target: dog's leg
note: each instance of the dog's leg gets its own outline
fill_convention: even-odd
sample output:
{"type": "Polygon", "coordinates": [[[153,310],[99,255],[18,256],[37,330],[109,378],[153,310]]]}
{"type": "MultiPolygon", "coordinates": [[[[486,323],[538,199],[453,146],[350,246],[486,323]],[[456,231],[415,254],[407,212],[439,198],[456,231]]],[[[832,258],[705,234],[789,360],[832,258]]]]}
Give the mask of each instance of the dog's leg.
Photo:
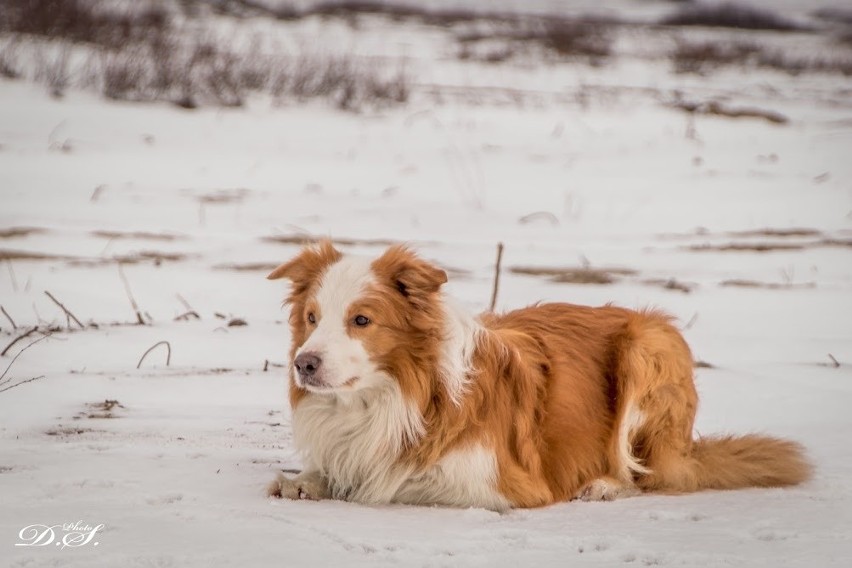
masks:
{"type": "Polygon", "coordinates": [[[313,471],[309,472],[303,472],[294,478],[289,478],[282,473],[268,486],[267,491],[268,496],[296,500],[303,499],[314,500],[331,499],[331,494],[326,480],[319,472],[313,471]]]}
{"type": "Polygon", "coordinates": [[[642,492],[632,484],[623,483],[612,477],[607,476],[593,480],[581,489],[575,498],[584,501],[611,501],[617,499],[639,495],[642,492]]]}
{"type": "Polygon", "coordinates": [[[622,392],[628,393],[631,404],[626,405],[636,418],[633,422],[634,428],[628,430],[628,448],[633,452],[640,467],[629,466],[636,485],[643,491],[669,492],[674,493],[694,491],[698,488],[692,452],[692,433],[697,403],[697,393],[694,385],[692,356],[682,336],[662,315],[649,312],[633,318],[628,327],[628,339],[619,346],[617,373],[622,392]]]}

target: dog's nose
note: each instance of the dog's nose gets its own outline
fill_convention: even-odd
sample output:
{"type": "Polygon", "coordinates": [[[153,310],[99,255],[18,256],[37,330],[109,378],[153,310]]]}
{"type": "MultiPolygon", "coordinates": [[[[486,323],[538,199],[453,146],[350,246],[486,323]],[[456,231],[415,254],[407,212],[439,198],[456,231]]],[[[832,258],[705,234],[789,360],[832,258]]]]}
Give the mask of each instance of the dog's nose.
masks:
{"type": "Polygon", "coordinates": [[[322,361],[321,358],[314,353],[304,353],[297,356],[294,362],[296,369],[300,376],[306,378],[311,377],[316,373],[320,366],[322,361]]]}

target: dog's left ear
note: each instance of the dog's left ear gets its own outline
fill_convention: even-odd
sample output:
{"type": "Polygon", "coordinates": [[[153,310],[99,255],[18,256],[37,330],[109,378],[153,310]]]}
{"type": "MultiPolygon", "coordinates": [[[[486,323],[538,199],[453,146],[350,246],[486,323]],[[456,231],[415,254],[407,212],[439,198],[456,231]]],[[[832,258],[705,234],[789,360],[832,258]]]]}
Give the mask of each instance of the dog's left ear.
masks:
{"type": "Polygon", "coordinates": [[[390,248],[379,258],[373,262],[373,270],[392,285],[405,297],[414,298],[426,296],[437,292],[448,279],[444,270],[420,258],[405,246],[397,245],[390,248]]]}

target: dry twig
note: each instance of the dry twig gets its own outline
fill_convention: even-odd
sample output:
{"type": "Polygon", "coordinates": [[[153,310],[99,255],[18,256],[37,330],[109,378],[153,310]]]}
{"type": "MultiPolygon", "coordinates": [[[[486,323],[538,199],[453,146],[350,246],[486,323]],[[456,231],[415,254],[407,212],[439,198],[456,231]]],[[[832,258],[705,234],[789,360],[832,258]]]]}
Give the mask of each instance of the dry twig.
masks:
{"type": "Polygon", "coordinates": [[[166,366],[169,366],[170,362],[171,352],[171,347],[169,341],[159,341],[152,346],[144,352],[139,361],[137,365],[136,369],[139,369],[146,356],[153,350],[157,347],[161,345],[165,345],[167,349],[166,366]]]}
{"type": "Polygon", "coordinates": [[[39,327],[35,326],[28,331],[17,337],[11,342],[6,346],[2,352],[0,352],[0,356],[5,356],[6,354],[11,348],[14,345],[19,341],[25,338],[35,332],[39,327]]]}
{"type": "Polygon", "coordinates": [[[0,311],[2,311],[3,315],[8,319],[11,324],[13,328],[13,330],[17,330],[17,326],[12,318],[8,313],[3,306],[0,306],[0,311]]]}
{"type": "MultiPolygon", "coordinates": [[[[60,307],[69,319],[74,321],[81,329],[85,329],[85,327],[75,315],[71,312],[49,292],[45,290],[44,293],[55,303],[60,307]]],[[[69,329],[70,327],[70,320],[69,322],[69,329]]]]}
{"type": "MultiPolygon", "coordinates": [[[[41,337],[31,342],[18,352],[8,365],[0,376],[0,386],[4,386],[4,388],[0,389],[0,393],[10,389],[45,377],[43,375],[27,379],[14,384],[10,384],[12,377],[6,378],[6,376],[17,359],[21,354],[34,345],[51,336],[48,332],[41,337]]],[[[37,328],[30,329],[30,331],[19,337],[9,345],[3,353],[5,354],[12,345],[19,340],[37,330],[37,328]]]]}
{"type": "Polygon", "coordinates": [[[0,389],[0,393],[4,392],[11,389],[33,381],[45,378],[44,374],[39,376],[30,378],[11,385],[5,387],[0,389]]]}
{"type": "Polygon", "coordinates": [[[136,315],[137,319],[137,323],[140,325],[145,325],[145,321],[137,304],[133,296],[130,288],[129,283],[125,275],[121,264],[119,262],[118,267],[119,274],[123,282],[127,296],[136,315]]]}
{"type": "Polygon", "coordinates": [[[192,307],[182,295],[178,293],[176,296],[179,301],[185,308],[187,312],[195,312],[194,308],[192,307]]]}
{"type": "Polygon", "coordinates": [[[497,246],[497,255],[495,269],[495,273],[489,311],[493,312],[496,304],[498,292],[502,257],[504,246],[501,241],[497,246]]]}
{"type": "Polygon", "coordinates": [[[267,372],[270,367],[277,368],[283,368],[287,366],[284,364],[272,362],[267,359],[265,359],[262,371],[267,372]]]}
{"type": "Polygon", "coordinates": [[[196,312],[191,310],[175,317],[173,321],[186,321],[190,319],[196,319],[201,320],[200,315],[196,312]]]}

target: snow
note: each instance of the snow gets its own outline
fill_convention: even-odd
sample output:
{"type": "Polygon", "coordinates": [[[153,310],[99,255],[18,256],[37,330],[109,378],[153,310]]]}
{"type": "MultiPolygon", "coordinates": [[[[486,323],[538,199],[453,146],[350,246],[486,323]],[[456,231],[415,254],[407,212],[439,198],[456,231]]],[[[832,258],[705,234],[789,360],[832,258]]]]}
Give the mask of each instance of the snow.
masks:
{"type": "MultiPolygon", "coordinates": [[[[277,106],[260,97],[240,109],[181,110],[166,104],[109,103],[89,92],[71,91],[58,101],[32,83],[0,80],[0,229],[35,226],[44,232],[0,239],[0,251],[43,253],[64,258],[0,262],[0,302],[19,328],[0,316],[0,349],[30,326],[52,324],[63,329],[19,355],[6,378],[45,377],[0,394],[0,557],[8,566],[379,566],[656,565],[803,567],[848,566],[852,560],[852,363],[852,135],[848,76],[721,71],[705,77],[674,76],[665,62],[626,55],[601,68],[570,64],[489,66],[450,59],[438,32],[414,24],[391,29],[379,18],[349,32],[353,50],[379,50],[377,34],[392,33],[420,83],[409,105],[375,112],[344,113],[317,102],[277,106]],[[266,269],[293,256],[299,245],[269,241],[267,237],[307,235],[409,241],[426,257],[450,269],[449,291],[471,310],[483,310],[489,301],[496,242],[506,243],[497,309],[510,309],[541,300],[663,308],[678,318],[697,358],[714,366],[696,370],[701,401],[696,432],[762,432],[800,440],[818,467],[813,481],[797,488],[639,497],[611,503],[569,503],[512,512],[269,500],[263,490],[277,470],[301,467],[291,442],[284,369],[289,338],[281,283],[264,280],[266,269]],[[721,98],[732,105],[773,109],[790,117],[787,126],[754,119],[696,116],[690,137],[687,114],[668,105],[677,90],[688,100],[721,98]],[[92,543],[78,547],[15,547],[19,531],[31,524],[77,523],[105,524],[92,543]],[[610,285],[563,284],[510,272],[515,266],[585,266],[635,269],[610,285]],[[179,260],[127,262],[122,268],[135,299],[151,325],[138,326],[114,258],[146,251],[182,254],[179,260]],[[744,243],[802,244],[802,249],[765,251],[689,250],[690,246],[744,243]],[[813,228],[818,236],[742,236],[733,232],[768,229],[813,228]],[[49,291],[82,321],[100,326],[77,331],[43,291],[49,291]],[[780,286],[774,289],[721,286],[732,278],[780,286]],[[144,351],[161,340],[170,342],[171,362],[159,346],[135,369],[144,351]],[[659,285],[673,278],[695,286],[688,294],[659,285]],[[187,311],[178,293],[202,319],[173,320],[187,311]],[[227,267],[254,263],[260,268],[237,271],[227,267]],[[428,93],[441,89],[441,104],[428,93]],[[240,317],[248,326],[226,325],[240,317]]],[[[340,248],[375,255],[382,248],[363,241],[340,248]]],[[[0,372],[29,340],[25,338],[0,359],[0,372]]],[[[819,39],[790,38],[820,50],[819,39]]]]}

